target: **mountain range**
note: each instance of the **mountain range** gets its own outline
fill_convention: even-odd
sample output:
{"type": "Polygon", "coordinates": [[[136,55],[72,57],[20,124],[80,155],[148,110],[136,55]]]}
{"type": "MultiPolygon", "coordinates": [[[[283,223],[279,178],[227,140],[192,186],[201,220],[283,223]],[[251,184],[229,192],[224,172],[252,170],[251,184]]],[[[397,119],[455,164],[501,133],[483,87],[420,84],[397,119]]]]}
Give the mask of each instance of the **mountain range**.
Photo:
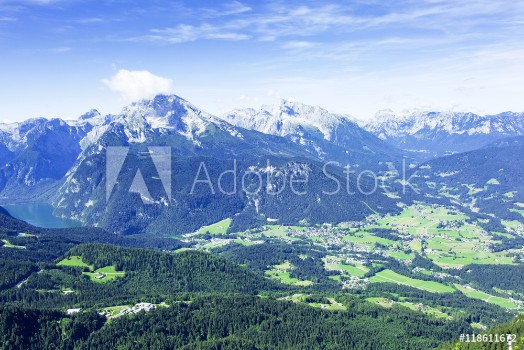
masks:
{"type": "Polygon", "coordinates": [[[524,135],[524,113],[505,112],[495,115],[481,116],[473,113],[453,112],[424,112],[420,111],[401,115],[396,115],[388,109],[376,114],[375,118],[370,121],[361,123],[364,128],[378,137],[400,148],[414,152],[422,158],[429,159],[438,156],[469,151],[482,147],[502,138],[524,135]]]}
{"type": "MultiPolygon", "coordinates": [[[[217,117],[205,112],[178,96],[159,95],[152,99],[132,103],[116,115],[102,115],[94,109],[72,121],[39,118],[13,124],[0,124],[0,202],[27,201],[46,201],[52,203],[57,215],[78,219],[85,223],[121,232],[180,233],[230,217],[233,221],[232,229],[242,229],[266,222],[286,224],[336,222],[358,220],[374,213],[398,212],[397,199],[380,189],[368,194],[358,193],[350,197],[343,191],[334,195],[325,195],[339,183],[352,188],[373,188],[373,178],[366,171],[380,176],[397,172],[409,162],[411,170],[424,162],[444,155],[481,149],[491,143],[524,134],[524,114],[510,113],[482,117],[471,113],[454,113],[426,112],[397,117],[389,112],[383,112],[370,122],[357,122],[347,115],[331,113],[324,109],[284,100],[273,106],[263,106],[259,109],[238,109],[217,117]],[[106,165],[106,148],[111,147],[126,147],[127,154],[115,185],[107,196],[106,165]],[[171,153],[172,193],[168,193],[152,157],[150,147],[169,147],[171,153]],[[139,193],[129,193],[138,170],[150,193],[150,201],[158,205],[148,205],[139,193]],[[308,178],[306,195],[295,195],[288,183],[293,178],[308,178]],[[242,181],[242,190],[230,195],[215,192],[218,178],[223,180],[222,186],[232,190],[242,181]],[[195,174],[210,177],[212,185],[199,182],[194,194],[195,174]],[[240,177],[219,177],[233,168],[240,177]],[[356,170],[350,176],[343,171],[346,165],[356,170]],[[330,160],[329,175],[324,165],[330,160]],[[247,189],[264,189],[255,193],[247,189]],[[266,175],[258,178],[252,172],[266,175]],[[278,194],[268,193],[267,188],[278,194]],[[202,162],[206,167],[202,174],[202,162]]],[[[388,187],[396,187],[399,182],[386,176],[388,187]]],[[[409,202],[416,196],[409,193],[403,200],[409,202]]]]}

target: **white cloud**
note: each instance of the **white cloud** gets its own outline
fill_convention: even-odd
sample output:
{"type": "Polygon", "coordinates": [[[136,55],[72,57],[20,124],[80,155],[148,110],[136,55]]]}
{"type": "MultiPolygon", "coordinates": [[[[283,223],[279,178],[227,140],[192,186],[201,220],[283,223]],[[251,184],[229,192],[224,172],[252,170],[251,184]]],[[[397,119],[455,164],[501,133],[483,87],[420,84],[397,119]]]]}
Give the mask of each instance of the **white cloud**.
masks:
{"type": "Polygon", "coordinates": [[[122,69],[108,79],[102,79],[101,82],[108,87],[111,91],[119,93],[124,100],[130,102],[153,97],[159,94],[168,94],[173,93],[173,82],[171,79],[157,76],[148,71],[133,71],[122,69]]]}
{"type": "Polygon", "coordinates": [[[233,1],[233,2],[225,4],[219,9],[215,8],[208,8],[201,10],[202,14],[200,15],[203,17],[223,17],[233,15],[240,14],[251,11],[252,8],[241,3],[237,1],[233,1]]]}

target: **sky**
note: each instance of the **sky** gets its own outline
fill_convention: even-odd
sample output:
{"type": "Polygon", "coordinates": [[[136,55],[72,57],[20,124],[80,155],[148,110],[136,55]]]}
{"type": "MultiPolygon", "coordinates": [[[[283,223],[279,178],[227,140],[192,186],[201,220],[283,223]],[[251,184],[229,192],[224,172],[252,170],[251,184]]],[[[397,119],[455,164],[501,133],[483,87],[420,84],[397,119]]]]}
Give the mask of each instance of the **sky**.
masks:
{"type": "Polygon", "coordinates": [[[334,112],[348,114],[360,119],[371,119],[378,110],[390,109],[398,113],[415,109],[470,111],[481,114],[492,114],[509,110],[524,112],[524,1],[486,0],[449,1],[433,0],[365,1],[220,1],[24,0],[0,0],[0,122],[19,121],[36,117],[76,118],[94,107],[104,114],[117,113],[130,102],[162,93],[175,93],[211,114],[219,115],[233,109],[278,103],[283,98],[323,107],[334,112]]]}

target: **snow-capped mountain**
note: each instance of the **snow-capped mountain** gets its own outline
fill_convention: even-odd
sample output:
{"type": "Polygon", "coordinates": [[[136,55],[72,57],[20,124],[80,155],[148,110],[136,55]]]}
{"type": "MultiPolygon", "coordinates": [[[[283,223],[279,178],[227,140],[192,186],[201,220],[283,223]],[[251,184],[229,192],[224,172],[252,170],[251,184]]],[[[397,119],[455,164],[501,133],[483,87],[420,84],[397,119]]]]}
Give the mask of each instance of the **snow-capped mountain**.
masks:
{"type": "MultiPolygon", "coordinates": [[[[92,110],[73,120],[69,120],[37,118],[18,123],[0,124],[0,199],[7,201],[33,199],[60,185],[72,175],[80,163],[91,154],[99,152],[103,143],[107,144],[118,141],[121,146],[135,143],[152,143],[161,138],[160,144],[173,145],[181,153],[191,153],[196,148],[206,149],[209,153],[213,149],[222,148],[217,155],[229,152],[241,153],[252,148],[264,149],[266,143],[261,140],[259,135],[245,136],[246,130],[233,126],[222,120],[200,110],[185,100],[175,95],[159,95],[152,99],[140,101],[127,106],[117,115],[102,115],[96,110],[92,110]],[[243,146],[234,145],[235,142],[242,142],[243,146]]],[[[296,149],[290,152],[284,146],[281,153],[307,154],[296,149]]]]}
{"type": "Polygon", "coordinates": [[[399,154],[393,147],[367,132],[357,125],[349,115],[334,114],[320,107],[307,105],[300,103],[283,100],[278,104],[271,106],[263,106],[257,110],[251,108],[234,110],[221,116],[227,122],[240,127],[282,137],[300,145],[311,153],[325,160],[348,161],[353,163],[370,165],[374,163],[385,162],[399,154]]]}
{"type": "MultiPolygon", "coordinates": [[[[51,199],[58,214],[122,232],[179,232],[183,229],[193,229],[231,216],[238,225],[252,222],[268,217],[296,224],[303,219],[309,222],[332,222],[388,210],[397,210],[395,203],[379,191],[365,198],[359,193],[352,202],[342,193],[328,197],[322,192],[334,184],[323,173],[321,159],[305,150],[303,145],[281,137],[239,127],[204,112],[177,96],[158,96],[153,99],[134,103],[124,108],[120,114],[103,117],[94,112],[75,122],[89,130],[80,142],[82,151],[51,199]],[[201,162],[206,163],[206,170],[217,191],[220,185],[228,191],[242,184],[242,188],[257,188],[258,177],[235,179],[227,173],[235,166],[240,174],[256,170],[264,174],[262,188],[282,189],[281,195],[236,191],[232,196],[209,192],[209,185],[199,186],[196,194],[189,195],[201,162]],[[107,198],[105,174],[107,146],[127,146],[129,150],[113,192],[107,198]],[[173,194],[168,195],[148,151],[148,146],[167,146],[171,148],[173,194]],[[282,184],[282,176],[299,176],[313,176],[307,195],[294,196],[289,185],[282,184]],[[150,203],[144,203],[140,196],[129,195],[138,168],[150,192],[150,203]],[[281,175],[270,175],[278,169],[281,175]]],[[[330,137],[334,140],[340,137],[335,130],[330,137]]],[[[373,139],[379,140],[365,131],[361,131],[373,139]]],[[[340,182],[346,181],[340,172],[340,182]]],[[[351,188],[356,188],[353,176],[351,188]]],[[[200,174],[199,181],[203,179],[206,174],[200,174]]]]}
{"type": "MultiPolygon", "coordinates": [[[[366,124],[367,132],[348,116],[331,113],[321,108],[288,101],[258,109],[235,110],[219,118],[203,111],[176,95],[160,95],[150,100],[143,100],[126,106],[118,115],[102,115],[94,109],[71,121],[41,118],[0,126],[0,201],[44,199],[53,203],[57,214],[123,232],[178,232],[199,227],[231,217],[238,230],[268,217],[290,225],[302,222],[318,223],[360,219],[374,212],[395,212],[398,208],[395,200],[378,190],[370,195],[352,198],[342,195],[326,196],[324,190],[332,189],[334,181],[322,172],[324,161],[331,161],[360,166],[362,170],[382,170],[401,162],[405,153],[397,148],[424,150],[431,155],[477,148],[504,137],[523,134],[523,114],[505,113],[495,116],[482,117],[469,113],[417,113],[397,118],[389,112],[382,112],[375,122],[366,124]],[[215,180],[213,192],[217,190],[217,179],[226,179],[221,185],[229,190],[241,181],[230,176],[232,167],[237,167],[239,173],[257,170],[264,175],[259,185],[257,176],[246,177],[248,188],[283,189],[280,194],[238,192],[232,195],[205,192],[206,186],[188,196],[202,161],[207,165],[206,174],[199,176],[200,181],[206,175],[215,180]],[[127,146],[129,151],[111,193],[106,194],[106,151],[108,146],[127,146]],[[171,150],[172,196],[168,194],[149,150],[151,146],[166,146],[171,150]],[[291,175],[312,177],[306,196],[295,196],[282,180],[291,175]],[[142,181],[147,184],[153,206],[143,202],[142,197],[130,192],[138,168],[142,181]]],[[[333,174],[343,183],[346,179],[341,167],[335,167],[333,174]]],[[[350,187],[356,189],[355,180],[352,176],[350,187]]]]}
{"type": "Polygon", "coordinates": [[[158,134],[176,133],[196,142],[199,135],[203,134],[210,125],[226,130],[232,129],[221,120],[200,110],[185,100],[175,95],[160,95],[150,100],[144,100],[127,105],[118,115],[101,116],[98,111],[93,110],[81,116],[78,120],[67,121],[71,124],[88,128],[89,132],[81,142],[83,150],[91,144],[96,143],[100,137],[106,133],[115,133],[121,136],[127,142],[143,142],[153,135],[158,134]]]}
{"type": "Polygon", "coordinates": [[[398,116],[387,110],[378,112],[375,119],[363,125],[363,127],[381,139],[396,145],[404,149],[420,152],[428,157],[467,151],[479,148],[501,138],[524,135],[524,113],[507,112],[495,115],[480,116],[474,113],[452,112],[429,112],[419,111],[398,116]]]}
{"type": "Polygon", "coordinates": [[[33,198],[43,194],[58,183],[74,163],[81,151],[79,142],[87,135],[88,125],[72,126],[60,119],[50,119],[39,118],[28,120],[24,122],[5,125],[0,125],[0,181],[0,194],[5,197],[11,197],[16,200],[23,200],[26,195],[33,198]]]}
{"type": "Polygon", "coordinates": [[[273,106],[264,105],[258,111],[252,108],[235,110],[223,115],[224,119],[232,124],[245,128],[259,131],[268,134],[283,136],[287,136],[296,134],[300,135],[300,129],[310,129],[320,132],[326,140],[331,141],[334,137],[334,132],[339,125],[345,123],[352,123],[350,117],[346,115],[333,114],[317,106],[311,106],[285,100],[281,100],[280,103],[273,106]]]}

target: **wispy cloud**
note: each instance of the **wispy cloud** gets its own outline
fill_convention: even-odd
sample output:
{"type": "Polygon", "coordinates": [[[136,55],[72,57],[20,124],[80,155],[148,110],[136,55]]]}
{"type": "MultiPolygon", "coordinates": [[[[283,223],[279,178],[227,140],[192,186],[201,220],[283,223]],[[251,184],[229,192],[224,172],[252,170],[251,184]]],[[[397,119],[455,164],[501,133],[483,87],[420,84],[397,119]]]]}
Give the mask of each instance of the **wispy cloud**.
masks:
{"type": "Polygon", "coordinates": [[[104,19],[100,17],[90,17],[88,18],[82,18],[75,20],[76,23],[83,24],[94,24],[104,22],[104,19]]]}
{"type": "Polygon", "coordinates": [[[72,49],[71,47],[63,46],[62,47],[58,47],[52,48],[46,51],[53,53],[65,53],[71,51],[72,49]]]}
{"type": "Polygon", "coordinates": [[[197,26],[183,24],[173,28],[157,29],[153,29],[150,34],[127,39],[133,41],[151,41],[164,42],[174,44],[206,39],[233,41],[247,40],[251,37],[246,34],[230,30],[226,28],[209,24],[204,24],[197,26]]]}
{"type": "MultiPolygon", "coordinates": [[[[253,39],[259,41],[273,41],[288,37],[312,37],[328,33],[336,37],[346,33],[367,32],[390,29],[395,30],[406,29],[428,31],[460,35],[462,33],[474,31],[478,27],[495,25],[502,27],[513,25],[520,22],[524,13],[524,6],[508,1],[497,2],[481,0],[474,0],[463,3],[425,0],[427,1],[404,1],[401,6],[389,8],[380,7],[381,11],[369,11],[349,5],[332,4],[295,6],[281,3],[272,3],[253,9],[238,2],[229,3],[230,10],[202,10],[203,23],[180,24],[162,29],[153,29],[147,34],[132,38],[142,40],[163,41],[171,43],[178,43],[202,39],[233,40],[253,39]],[[502,13],[505,23],[496,23],[496,17],[502,13]],[[211,18],[220,14],[234,18],[211,18]]],[[[381,34],[373,32],[374,36],[381,34]]]]}
{"type": "Polygon", "coordinates": [[[318,44],[314,42],[304,41],[288,41],[280,46],[284,49],[291,50],[295,50],[299,51],[316,47],[318,44]]]}
{"type": "Polygon", "coordinates": [[[232,1],[234,2],[227,3],[223,5],[219,8],[204,8],[199,10],[200,16],[204,18],[226,17],[228,16],[242,14],[248,12],[252,10],[252,8],[246,5],[245,5],[238,1],[232,1]]]}
{"type": "Polygon", "coordinates": [[[43,6],[50,5],[58,3],[60,3],[68,1],[69,0],[0,0],[0,5],[14,5],[18,6],[25,5],[39,5],[43,6]]]}
{"type": "Polygon", "coordinates": [[[53,4],[59,2],[63,2],[67,0],[2,0],[1,2],[0,0],[0,4],[8,4],[13,3],[22,4],[31,4],[46,5],[53,4]]]}

